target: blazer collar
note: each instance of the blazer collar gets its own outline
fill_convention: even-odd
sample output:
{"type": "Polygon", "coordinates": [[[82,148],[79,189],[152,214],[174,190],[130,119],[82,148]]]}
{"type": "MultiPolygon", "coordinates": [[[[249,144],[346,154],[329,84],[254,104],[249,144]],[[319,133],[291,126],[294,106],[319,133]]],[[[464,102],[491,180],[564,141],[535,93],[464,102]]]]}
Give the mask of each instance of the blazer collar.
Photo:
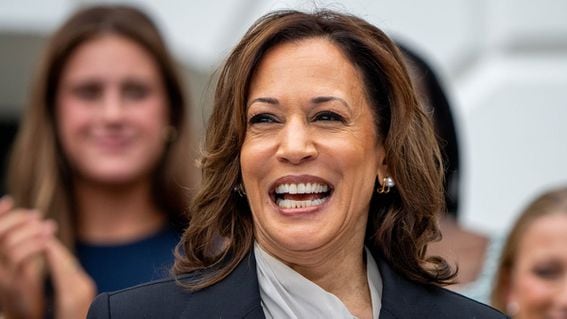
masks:
{"type": "Polygon", "coordinates": [[[249,253],[240,263],[225,279],[214,285],[194,293],[188,300],[182,318],[194,318],[195,316],[199,318],[232,318],[265,319],[262,308],[256,269],[256,261],[253,253],[249,253]]]}
{"type": "Polygon", "coordinates": [[[379,270],[383,281],[382,304],[379,319],[428,318],[435,311],[436,307],[429,298],[424,298],[424,296],[437,294],[439,291],[433,287],[429,287],[425,285],[419,285],[408,280],[393,270],[385,260],[384,256],[380,253],[373,253],[378,265],[379,270]]]}

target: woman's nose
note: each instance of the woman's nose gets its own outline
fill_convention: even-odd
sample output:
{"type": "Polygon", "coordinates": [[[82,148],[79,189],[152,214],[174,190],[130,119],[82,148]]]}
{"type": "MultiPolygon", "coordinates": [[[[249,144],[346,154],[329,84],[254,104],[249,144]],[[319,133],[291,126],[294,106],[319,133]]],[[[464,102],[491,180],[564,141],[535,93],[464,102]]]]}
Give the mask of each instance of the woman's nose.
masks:
{"type": "Polygon", "coordinates": [[[102,116],[105,121],[109,122],[113,122],[120,121],[124,115],[124,111],[123,102],[119,94],[112,92],[107,92],[104,96],[102,100],[101,111],[102,109],[102,116]]]}
{"type": "Polygon", "coordinates": [[[307,124],[303,119],[293,119],[288,121],[280,132],[278,137],[280,140],[276,156],[280,161],[296,165],[316,158],[318,154],[317,148],[314,141],[314,137],[307,124]]]}

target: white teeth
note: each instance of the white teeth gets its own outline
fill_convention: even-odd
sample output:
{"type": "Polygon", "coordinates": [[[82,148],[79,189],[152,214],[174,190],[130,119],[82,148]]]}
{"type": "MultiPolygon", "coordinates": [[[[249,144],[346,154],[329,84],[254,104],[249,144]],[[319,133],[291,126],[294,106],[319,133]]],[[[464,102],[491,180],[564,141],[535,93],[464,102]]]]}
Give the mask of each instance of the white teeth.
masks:
{"type": "Polygon", "coordinates": [[[327,198],[321,198],[319,199],[309,200],[299,201],[287,199],[280,199],[277,201],[277,205],[282,208],[287,209],[300,208],[304,208],[321,205],[322,203],[326,201],[327,198]]]}
{"type": "Polygon", "coordinates": [[[297,184],[291,184],[289,187],[289,193],[293,194],[297,194],[297,184]]]}
{"type": "Polygon", "coordinates": [[[309,183],[301,183],[297,184],[281,184],[277,186],[275,190],[276,194],[282,194],[286,193],[291,194],[303,194],[322,193],[327,192],[329,188],[327,184],[309,183]]]}

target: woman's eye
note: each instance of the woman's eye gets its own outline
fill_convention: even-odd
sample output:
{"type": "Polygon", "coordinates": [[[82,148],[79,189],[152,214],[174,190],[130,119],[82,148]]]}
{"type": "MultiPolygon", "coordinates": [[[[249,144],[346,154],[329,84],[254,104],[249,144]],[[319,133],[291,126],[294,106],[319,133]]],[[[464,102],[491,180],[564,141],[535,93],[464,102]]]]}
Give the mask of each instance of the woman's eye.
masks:
{"type": "Polygon", "coordinates": [[[123,93],[125,97],[134,100],[138,100],[143,99],[149,94],[149,90],[145,85],[134,83],[129,83],[123,86],[123,93]]]}
{"type": "Polygon", "coordinates": [[[340,115],[334,112],[330,111],[324,111],[316,114],[313,119],[315,121],[333,121],[344,122],[344,118],[340,115]]]}
{"type": "Polygon", "coordinates": [[[262,114],[257,114],[251,117],[249,121],[250,124],[273,123],[277,123],[278,122],[276,117],[274,115],[265,113],[260,113],[262,114]]]}
{"type": "Polygon", "coordinates": [[[539,266],[541,267],[536,267],[533,269],[533,273],[537,276],[543,279],[549,279],[549,280],[557,278],[562,275],[561,274],[561,270],[559,267],[551,266],[539,266]]]}
{"type": "Polygon", "coordinates": [[[79,98],[86,101],[90,101],[95,100],[101,96],[103,90],[101,86],[96,84],[84,84],[86,85],[81,85],[76,87],[72,89],[73,94],[79,98]]]}

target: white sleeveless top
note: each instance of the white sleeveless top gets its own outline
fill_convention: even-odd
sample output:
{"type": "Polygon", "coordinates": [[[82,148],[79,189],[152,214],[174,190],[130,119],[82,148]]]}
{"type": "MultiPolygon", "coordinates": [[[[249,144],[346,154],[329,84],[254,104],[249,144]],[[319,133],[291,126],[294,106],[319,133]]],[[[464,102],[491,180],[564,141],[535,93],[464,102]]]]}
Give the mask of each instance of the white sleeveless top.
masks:
{"type": "MultiPolygon", "coordinates": [[[[294,318],[300,319],[307,318],[355,318],[339,298],[323,289],[266,252],[255,242],[254,251],[257,263],[257,274],[259,282],[262,308],[267,319],[294,318]]],[[[373,318],[378,319],[381,306],[382,286],[382,280],[377,265],[370,252],[366,248],[367,272],[368,284],[370,291],[372,306],[373,318]]]]}

